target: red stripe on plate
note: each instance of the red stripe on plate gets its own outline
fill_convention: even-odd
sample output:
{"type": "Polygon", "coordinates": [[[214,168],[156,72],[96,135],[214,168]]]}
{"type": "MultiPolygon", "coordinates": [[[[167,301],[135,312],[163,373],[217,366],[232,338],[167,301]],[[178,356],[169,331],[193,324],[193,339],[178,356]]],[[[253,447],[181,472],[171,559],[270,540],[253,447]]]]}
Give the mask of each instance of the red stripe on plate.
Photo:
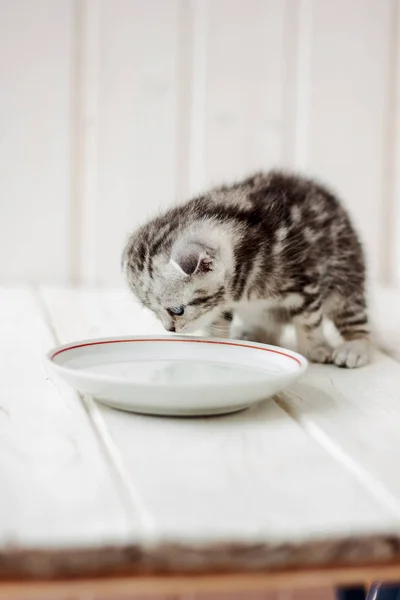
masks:
{"type": "Polygon", "coordinates": [[[221,341],[201,340],[193,340],[189,339],[185,340],[173,339],[154,338],[152,339],[145,339],[111,340],[94,342],[90,342],[83,344],[74,345],[60,350],[54,353],[51,357],[51,361],[58,355],[71,350],[98,345],[115,344],[121,343],[152,342],[194,343],[203,344],[210,344],[228,346],[258,350],[280,355],[295,361],[301,367],[301,362],[296,357],[289,355],[284,352],[267,348],[262,348],[245,344],[221,341]]]}

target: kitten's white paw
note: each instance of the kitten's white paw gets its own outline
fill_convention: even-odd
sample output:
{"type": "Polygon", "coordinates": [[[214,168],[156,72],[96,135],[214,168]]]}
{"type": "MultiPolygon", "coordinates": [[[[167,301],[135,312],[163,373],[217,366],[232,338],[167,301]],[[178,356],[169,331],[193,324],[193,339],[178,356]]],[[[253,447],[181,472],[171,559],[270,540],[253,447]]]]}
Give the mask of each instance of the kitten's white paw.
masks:
{"type": "Polygon", "coordinates": [[[354,340],[350,341],[345,341],[334,350],[333,355],[333,361],[337,366],[347,368],[357,368],[366,365],[370,360],[370,345],[368,340],[354,340]]]}
{"type": "Polygon", "coordinates": [[[326,343],[320,343],[317,345],[306,345],[308,346],[302,349],[300,346],[300,353],[304,354],[311,362],[319,363],[323,363],[323,364],[332,362],[332,355],[333,349],[326,343]]]}

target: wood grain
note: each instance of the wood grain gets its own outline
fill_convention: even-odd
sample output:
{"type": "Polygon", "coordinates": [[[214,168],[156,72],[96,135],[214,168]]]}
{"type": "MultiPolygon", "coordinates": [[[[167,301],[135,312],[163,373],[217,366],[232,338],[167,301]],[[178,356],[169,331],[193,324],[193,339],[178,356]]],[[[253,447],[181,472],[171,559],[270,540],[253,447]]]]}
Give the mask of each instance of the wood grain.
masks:
{"type": "Polygon", "coordinates": [[[30,291],[24,289],[14,290],[0,289],[0,479],[1,483],[0,504],[0,573],[7,569],[7,551],[20,548],[55,548],[121,541],[125,540],[130,530],[129,518],[119,494],[113,475],[103,456],[90,422],[77,394],[60,382],[55,383],[47,375],[43,367],[43,354],[54,342],[37,299],[30,291]]]}
{"type": "Polygon", "coordinates": [[[400,560],[399,493],[397,470],[389,466],[388,455],[397,465],[399,445],[395,429],[399,407],[399,365],[378,352],[370,367],[351,373],[331,367],[312,367],[302,381],[280,397],[238,415],[213,419],[184,420],[151,418],[123,413],[98,406],[88,397],[84,409],[74,392],[45,377],[41,365],[42,352],[55,343],[52,330],[61,342],[82,337],[156,332],[160,326],[126,294],[111,290],[69,290],[45,287],[36,295],[25,289],[1,291],[2,380],[1,403],[0,469],[4,490],[0,496],[0,576],[4,578],[32,578],[61,577],[86,578],[102,575],[193,574],[187,578],[113,579],[110,585],[137,585],[137,590],[160,592],[189,589],[195,580],[199,591],[229,584],[227,576],[251,571],[242,581],[287,588],[308,583],[311,587],[366,578],[364,564],[389,577],[399,573],[397,565],[390,566],[387,561],[400,560]],[[377,447],[370,443],[372,434],[380,439],[377,447]]]}
{"type": "Polygon", "coordinates": [[[0,600],[62,600],[76,596],[85,598],[85,594],[96,600],[130,600],[136,596],[152,597],[156,595],[185,597],[190,596],[192,600],[194,595],[199,599],[207,593],[220,598],[225,594],[247,594],[254,594],[279,593],[278,600],[293,600],[291,590],[295,589],[307,595],[305,600],[333,600],[329,589],[340,585],[369,584],[374,580],[391,582],[400,580],[400,565],[379,565],[366,564],[361,566],[337,568],[333,567],[322,569],[308,569],[292,571],[288,570],[264,574],[260,573],[202,576],[144,577],[124,577],[72,580],[66,579],[55,581],[21,582],[0,583],[0,600]],[[322,588],[327,598],[320,598],[322,588]]]}
{"type": "MultiPolygon", "coordinates": [[[[374,364],[358,372],[345,372],[333,367],[311,367],[307,376],[288,394],[241,414],[219,419],[169,420],[128,415],[92,404],[91,410],[107,432],[124,467],[124,473],[155,522],[157,543],[167,542],[165,547],[146,556],[167,569],[254,568],[258,565],[267,568],[293,564],[326,564],[334,560],[385,560],[397,555],[400,517],[398,507],[399,492],[397,478],[389,475],[394,470],[387,467],[388,451],[396,458],[399,448],[393,425],[398,403],[398,366],[390,359],[378,353],[374,364]],[[364,450],[370,430],[368,422],[386,443],[378,451],[364,450]],[[378,388],[380,372],[385,376],[385,397],[378,403],[373,400],[384,392],[378,388]],[[301,406],[305,416],[297,416],[301,406]],[[167,544],[178,539],[180,544],[167,544]]],[[[68,291],[47,288],[42,293],[60,340],[134,332],[156,332],[158,326],[123,293],[108,291],[68,291]]]]}
{"type": "Polygon", "coordinates": [[[399,280],[400,251],[399,134],[399,0],[340,0],[334,5],[328,0],[181,0],[88,0],[84,2],[37,0],[3,0],[0,4],[0,86],[3,91],[0,109],[0,193],[5,207],[0,219],[0,236],[7,259],[0,264],[0,281],[64,282],[116,285],[119,281],[119,258],[126,234],[155,212],[216,182],[235,179],[255,169],[276,166],[294,167],[321,177],[345,198],[367,247],[371,273],[381,280],[399,280]]]}

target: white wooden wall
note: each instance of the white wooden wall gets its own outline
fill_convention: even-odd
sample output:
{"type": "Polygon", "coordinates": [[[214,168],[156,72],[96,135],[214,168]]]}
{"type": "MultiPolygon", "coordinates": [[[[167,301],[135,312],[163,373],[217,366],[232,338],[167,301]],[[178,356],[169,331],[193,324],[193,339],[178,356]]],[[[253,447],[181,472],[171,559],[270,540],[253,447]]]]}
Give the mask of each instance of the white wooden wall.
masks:
{"type": "Polygon", "coordinates": [[[166,0],[0,0],[0,281],[119,283],[119,256],[127,233],[157,209],[216,182],[238,177],[258,168],[289,166],[320,176],[343,195],[367,244],[372,276],[400,282],[400,0],[166,0]]]}

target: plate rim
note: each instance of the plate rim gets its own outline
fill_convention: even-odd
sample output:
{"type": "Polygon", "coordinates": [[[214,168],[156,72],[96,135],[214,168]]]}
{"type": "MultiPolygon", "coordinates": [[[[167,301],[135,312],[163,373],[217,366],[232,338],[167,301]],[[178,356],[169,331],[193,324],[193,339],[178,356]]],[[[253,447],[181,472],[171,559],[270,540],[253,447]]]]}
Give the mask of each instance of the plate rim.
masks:
{"type": "MultiPolygon", "coordinates": [[[[76,376],[88,376],[76,369],[58,364],[53,360],[60,354],[80,348],[110,344],[133,343],[162,342],[216,344],[223,346],[239,347],[245,349],[266,351],[295,361],[298,367],[295,371],[283,374],[285,378],[294,375],[298,378],[307,370],[308,360],[303,355],[291,350],[272,345],[225,338],[212,338],[196,336],[145,335],[113,336],[78,340],[54,347],[45,353],[46,363],[53,369],[61,373],[76,376]]],[[[161,384],[154,382],[140,383],[130,382],[122,378],[107,376],[95,373],[90,373],[90,377],[105,384],[128,385],[156,388],[165,388],[165,384],[161,384]]],[[[193,387],[193,384],[181,383],[173,383],[170,387],[193,387]]],[[[221,386],[226,387],[226,383],[220,383],[221,386]]],[[[235,382],[235,385],[241,384],[241,382],[235,382]]],[[[213,383],[214,387],[219,383],[213,383]]]]}

